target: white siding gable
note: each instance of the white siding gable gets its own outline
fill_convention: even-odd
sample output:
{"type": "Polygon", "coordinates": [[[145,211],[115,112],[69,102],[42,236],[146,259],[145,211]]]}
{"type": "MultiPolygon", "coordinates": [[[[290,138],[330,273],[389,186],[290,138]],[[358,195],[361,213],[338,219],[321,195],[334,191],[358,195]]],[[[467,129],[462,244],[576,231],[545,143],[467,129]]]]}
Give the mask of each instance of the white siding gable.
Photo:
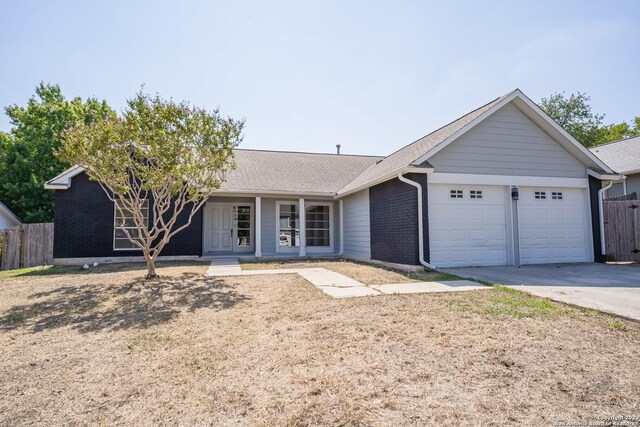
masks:
{"type": "Polygon", "coordinates": [[[362,259],[371,259],[370,232],[369,189],[366,189],[343,198],[343,202],[344,214],[343,218],[344,226],[344,254],[362,259]]]}
{"type": "Polygon", "coordinates": [[[429,159],[428,162],[435,167],[435,172],[504,175],[586,178],[586,167],[532,121],[510,102],[429,159]]]}
{"type": "Polygon", "coordinates": [[[15,221],[7,215],[0,211],[0,230],[12,227],[16,225],[15,221]]]}

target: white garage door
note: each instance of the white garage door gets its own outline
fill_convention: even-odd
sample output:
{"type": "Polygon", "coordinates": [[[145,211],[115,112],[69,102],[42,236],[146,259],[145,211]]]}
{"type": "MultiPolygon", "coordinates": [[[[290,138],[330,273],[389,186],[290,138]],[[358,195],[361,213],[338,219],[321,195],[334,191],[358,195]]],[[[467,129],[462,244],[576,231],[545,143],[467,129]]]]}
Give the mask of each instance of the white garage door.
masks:
{"type": "Polygon", "coordinates": [[[586,227],[584,190],[568,188],[544,188],[520,187],[519,191],[518,212],[520,251],[520,263],[525,264],[588,262],[586,244],[586,227]]]}
{"type": "Polygon", "coordinates": [[[507,239],[505,213],[506,188],[496,186],[470,186],[435,184],[429,184],[429,225],[430,263],[439,267],[507,265],[507,239]]]}

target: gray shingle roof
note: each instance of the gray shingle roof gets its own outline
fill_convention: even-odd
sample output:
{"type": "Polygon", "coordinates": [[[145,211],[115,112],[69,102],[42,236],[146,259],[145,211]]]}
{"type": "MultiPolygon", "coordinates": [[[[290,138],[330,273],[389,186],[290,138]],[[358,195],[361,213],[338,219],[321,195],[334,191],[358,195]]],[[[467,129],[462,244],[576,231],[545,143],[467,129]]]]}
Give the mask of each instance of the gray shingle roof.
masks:
{"type": "Polygon", "coordinates": [[[594,154],[615,171],[623,174],[640,170],[640,137],[635,137],[591,148],[590,151],[594,154]]]}
{"type": "Polygon", "coordinates": [[[235,149],[237,168],[230,173],[227,181],[221,187],[222,191],[292,192],[327,193],[332,195],[372,164],[382,158],[377,156],[363,156],[328,154],[235,149]]]}
{"type": "Polygon", "coordinates": [[[406,146],[386,157],[379,163],[371,165],[362,173],[338,191],[339,195],[356,189],[403,169],[444,141],[456,132],[511,94],[511,92],[473,111],[441,128],[406,146]]]}

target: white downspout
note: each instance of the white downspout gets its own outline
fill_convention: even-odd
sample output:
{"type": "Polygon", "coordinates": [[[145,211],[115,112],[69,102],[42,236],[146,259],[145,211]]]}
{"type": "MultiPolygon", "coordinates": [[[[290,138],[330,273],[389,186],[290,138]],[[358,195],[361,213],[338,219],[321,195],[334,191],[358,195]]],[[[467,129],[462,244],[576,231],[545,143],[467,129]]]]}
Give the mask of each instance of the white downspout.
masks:
{"type": "Polygon", "coordinates": [[[603,197],[605,191],[612,187],[614,181],[609,181],[605,186],[598,190],[598,198],[599,220],[600,234],[601,254],[606,256],[606,250],[605,231],[603,213],[603,197]]]}
{"type": "Polygon", "coordinates": [[[430,269],[436,269],[436,267],[431,264],[427,263],[424,259],[424,242],[423,219],[423,207],[422,186],[414,181],[408,179],[403,176],[401,171],[398,175],[398,179],[402,182],[406,183],[413,186],[417,189],[418,205],[418,217],[419,251],[419,262],[424,266],[430,269]]]}

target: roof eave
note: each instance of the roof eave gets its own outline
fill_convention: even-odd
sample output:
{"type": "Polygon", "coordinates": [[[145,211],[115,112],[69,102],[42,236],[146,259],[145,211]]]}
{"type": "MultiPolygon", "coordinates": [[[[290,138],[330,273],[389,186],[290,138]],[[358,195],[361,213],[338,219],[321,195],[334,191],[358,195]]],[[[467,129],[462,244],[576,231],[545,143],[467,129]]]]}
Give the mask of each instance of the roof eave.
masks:
{"type": "Polygon", "coordinates": [[[71,186],[71,179],[76,176],[85,171],[80,165],[74,165],[61,173],[44,184],[44,189],[59,190],[68,190],[71,186]]]}
{"type": "Polygon", "coordinates": [[[306,191],[272,190],[248,189],[221,189],[214,192],[211,196],[222,195],[228,196],[233,195],[243,195],[247,196],[251,195],[256,196],[268,196],[272,195],[277,196],[284,196],[297,197],[301,196],[314,197],[320,197],[333,198],[336,193],[334,192],[314,192],[306,191]]]}
{"type": "Polygon", "coordinates": [[[611,173],[602,173],[595,171],[591,169],[587,169],[588,175],[589,175],[594,177],[603,181],[622,181],[626,179],[626,178],[623,174],[611,173]]]}
{"type": "Polygon", "coordinates": [[[344,192],[338,191],[334,198],[339,199],[358,192],[381,183],[385,182],[394,178],[400,173],[432,173],[435,169],[431,166],[423,166],[417,167],[411,165],[398,169],[375,180],[366,183],[344,192]]]}

